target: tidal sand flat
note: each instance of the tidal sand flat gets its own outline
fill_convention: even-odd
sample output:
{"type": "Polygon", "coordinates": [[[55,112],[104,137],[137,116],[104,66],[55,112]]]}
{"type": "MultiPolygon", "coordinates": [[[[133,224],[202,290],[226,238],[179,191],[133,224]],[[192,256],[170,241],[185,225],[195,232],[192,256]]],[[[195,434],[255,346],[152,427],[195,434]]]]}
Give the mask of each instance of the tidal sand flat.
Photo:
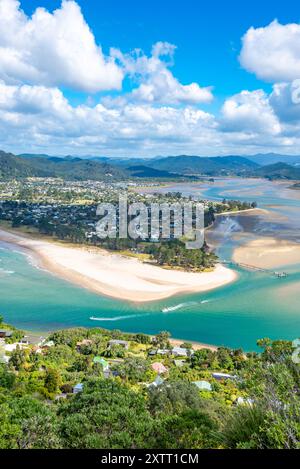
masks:
{"type": "Polygon", "coordinates": [[[263,268],[274,268],[280,266],[292,265],[300,263],[300,244],[294,243],[290,241],[266,237],[264,238],[259,238],[251,241],[235,249],[233,256],[233,260],[238,263],[244,263],[263,268]]]}
{"type": "Polygon", "coordinates": [[[94,292],[129,301],[142,302],[158,300],[170,297],[174,295],[201,292],[205,292],[229,284],[237,278],[236,272],[219,264],[210,272],[197,273],[166,269],[156,266],[144,263],[136,259],[116,254],[112,254],[104,250],[85,247],[72,247],[39,239],[35,239],[8,231],[0,230],[0,240],[12,244],[28,251],[34,255],[45,269],[75,284],[88,289],[94,292]]]}

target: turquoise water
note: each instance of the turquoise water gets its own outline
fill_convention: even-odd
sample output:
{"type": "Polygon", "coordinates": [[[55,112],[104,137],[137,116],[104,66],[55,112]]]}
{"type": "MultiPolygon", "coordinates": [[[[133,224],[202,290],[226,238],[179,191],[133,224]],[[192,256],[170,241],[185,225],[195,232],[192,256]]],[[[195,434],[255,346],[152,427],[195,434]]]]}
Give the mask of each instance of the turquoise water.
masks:
{"type": "MultiPolygon", "coordinates": [[[[246,350],[253,350],[256,346],[256,340],[263,337],[293,339],[300,335],[300,314],[299,310],[300,288],[300,266],[296,265],[283,269],[289,272],[288,279],[278,279],[267,273],[260,273],[238,269],[239,278],[234,284],[207,293],[179,296],[161,301],[142,304],[136,304],[97,295],[63,281],[40,269],[36,268],[24,254],[10,249],[7,245],[0,244],[0,314],[4,315],[6,321],[26,330],[45,331],[66,327],[78,326],[99,327],[154,334],[162,330],[171,331],[172,337],[234,347],[242,347],[246,350]],[[171,306],[179,306],[176,310],[163,313],[162,309],[171,306]],[[91,320],[91,316],[99,318],[99,322],[91,320]]],[[[220,180],[215,185],[180,187],[187,193],[195,193],[208,198],[220,199],[224,197],[245,200],[257,200],[260,206],[268,208],[273,215],[266,220],[262,217],[254,217],[254,222],[240,217],[231,217],[233,228],[225,219],[219,218],[216,229],[224,236],[223,226],[229,231],[225,233],[226,244],[219,248],[220,257],[229,259],[233,248],[242,241],[236,236],[232,238],[232,232],[251,238],[252,232],[268,234],[274,232],[280,237],[298,239],[300,224],[299,215],[300,201],[296,192],[268,182],[237,180],[220,180]]]]}

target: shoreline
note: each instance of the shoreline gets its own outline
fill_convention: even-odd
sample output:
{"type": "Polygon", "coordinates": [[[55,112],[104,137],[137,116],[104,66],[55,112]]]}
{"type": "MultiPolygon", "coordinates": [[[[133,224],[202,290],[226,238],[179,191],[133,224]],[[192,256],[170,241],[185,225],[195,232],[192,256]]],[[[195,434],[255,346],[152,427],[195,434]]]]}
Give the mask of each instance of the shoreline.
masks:
{"type": "MultiPolygon", "coordinates": [[[[217,351],[222,345],[217,346],[217,345],[208,344],[194,340],[174,338],[170,337],[169,341],[172,346],[178,346],[183,343],[191,344],[194,350],[207,349],[214,351],[217,351]]],[[[24,331],[25,335],[30,335],[36,337],[47,337],[52,334],[56,330],[46,331],[32,331],[29,329],[24,331]]],[[[125,332],[121,331],[126,335],[136,334],[138,332],[125,332]]],[[[74,327],[57,329],[58,330],[66,330],[76,328],[75,325],[74,327]]],[[[155,336],[152,334],[144,334],[152,338],[155,336]]],[[[89,328],[85,326],[83,326],[87,329],[93,329],[93,327],[89,328]]],[[[110,328],[106,330],[111,331],[110,328]]]]}
{"type": "Polygon", "coordinates": [[[224,216],[230,215],[228,216],[236,215],[240,215],[244,213],[250,213],[248,212],[259,213],[266,213],[267,211],[268,210],[264,209],[258,207],[254,207],[256,208],[251,208],[242,210],[222,212],[220,213],[215,213],[215,217],[224,216]]]}
{"type": "Polygon", "coordinates": [[[137,259],[118,254],[111,253],[102,249],[85,246],[72,247],[60,243],[46,241],[40,238],[35,238],[13,231],[0,228],[0,240],[24,250],[31,255],[38,261],[39,265],[51,273],[74,284],[87,289],[95,293],[112,297],[117,299],[135,302],[142,302],[155,301],[168,298],[176,295],[210,291],[211,290],[231,283],[237,279],[238,273],[218,263],[212,272],[203,272],[199,273],[165,269],[160,267],[143,263],[137,259]]]}

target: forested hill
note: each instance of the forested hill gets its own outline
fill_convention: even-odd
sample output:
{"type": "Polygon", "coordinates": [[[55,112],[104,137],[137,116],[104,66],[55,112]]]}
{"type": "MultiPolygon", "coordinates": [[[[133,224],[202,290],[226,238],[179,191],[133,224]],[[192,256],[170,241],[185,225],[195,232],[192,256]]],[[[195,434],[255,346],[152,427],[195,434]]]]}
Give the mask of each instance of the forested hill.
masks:
{"type": "Polygon", "coordinates": [[[46,174],[42,171],[35,168],[26,160],[10,153],[6,153],[0,150],[0,178],[15,178],[35,176],[45,176],[46,174]]]}
{"type": "Polygon", "coordinates": [[[106,181],[124,179],[129,176],[126,170],[111,165],[105,162],[86,160],[79,158],[62,158],[38,156],[34,158],[22,157],[0,151],[0,177],[4,179],[18,178],[34,176],[39,177],[61,177],[70,180],[102,180],[106,181]]]}
{"type": "Polygon", "coordinates": [[[232,175],[230,174],[239,175],[248,174],[260,166],[258,164],[243,157],[238,156],[216,157],[209,157],[189,156],[183,155],[181,156],[167,157],[159,159],[155,159],[150,162],[148,166],[161,170],[168,170],[172,169],[173,172],[189,175],[201,174],[212,175],[232,175]]]}
{"type": "Polygon", "coordinates": [[[59,157],[44,155],[34,155],[26,154],[18,156],[0,151],[0,178],[5,179],[28,177],[32,176],[43,177],[59,177],[69,180],[96,180],[110,182],[135,178],[160,179],[197,178],[204,176],[229,176],[252,177],[262,177],[272,179],[289,179],[300,180],[300,168],[296,165],[291,165],[284,162],[261,166],[256,162],[244,157],[238,156],[210,157],[189,156],[185,155],[151,158],[141,158],[139,165],[136,158],[76,157],[69,156],[65,157],[59,157]]]}
{"type": "Polygon", "coordinates": [[[255,175],[271,179],[281,179],[300,180],[300,167],[295,167],[285,163],[280,162],[275,164],[269,165],[259,168],[255,171],[255,175]]]}

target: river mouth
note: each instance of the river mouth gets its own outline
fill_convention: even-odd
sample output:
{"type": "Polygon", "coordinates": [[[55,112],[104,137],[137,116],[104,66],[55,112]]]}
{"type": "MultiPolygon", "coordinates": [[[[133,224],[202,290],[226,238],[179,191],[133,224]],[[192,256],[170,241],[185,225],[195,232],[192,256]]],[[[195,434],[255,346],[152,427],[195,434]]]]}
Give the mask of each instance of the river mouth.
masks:
{"type": "MultiPolygon", "coordinates": [[[[188,185],[182,183],[166,188],[160,188],[161,192],[178,191],[187,196],[195,196],[205,199],[219,201],[226,199],[232,199],[249,202],[256,201],[259,209],[240,213],[217,216],[214,225],[206,231],[207,242],[215,249],[221,258],[225,257],[229,260],[234,258],[234,251],[244,245],[246,255],[247,245],[251,247],[250,243],[256,240],[261,243],[262,252],[268,250],[272,251],[274,267],[283,265],[281,252],[276,262],[276,250],[273,245],[277,239],[283,242],[293,250],[297,250],[297,243],[300,247],[300,191],[291,190],[291,182],[273,182],[260,179],[225,178],[216,178],[215,182],[188,185]],[[272,237],[274,243],[269,242],[272,237]]],[[[298,253],[294,259],[289,255],[286,264],[300,263],[298,253]]],[[[241,250],[238,257],[241,261],[241,250]]],[[[263,267],[262,259],[259,266],[263,267]]],[[[265,266],[270,265],[269,260],[265,266]]],[[[278,248],[280,252],[280,242],[278,248]]]]}
{"type": "MultiPolygon", "coordinates": [[[[287,278],[277,278],[269,272],[258,272],[237,267],[238,281],[211,292],[177,296],[169,299],[140,304],[99,296],[55,278],[29,264],[25,256],[5,248],[0,250],[0,310],[6,321],[26,330],[43,331],[79,326],[118,329],[128,332],[141,332],[153,334],[167,329],[175,338],[235,348],[241,347],[248,351],[257,349],[256,341],[263,337],[292,340],[300,336],[299,292],[300,278],[300,265],[296,263],[275,268],[283,269],[289,274],[287,278]],[[94,322],[91,317],[101,319],[94,322]]],[[[251,202],[256,200],[261,211],[255,211],[237,215],[230,215],[225,230],[219,228],[219,237],[227,237],[217,247],[220,258],[231,260],[235,250],[256,239],[286,240],[292,243],[299,243],[300,223],[300,200],[298,192],[287,188],[288,184],[256,180],[222,178],[214,184],[203,184],[177,185],[164,190],[178,190],[215,200],[234,198],[251,202]]],[[[218,217],[214,229],[207,231],[207,236],[218,233],[218,227],[222,222],[222,217],[218,217]]]]}

